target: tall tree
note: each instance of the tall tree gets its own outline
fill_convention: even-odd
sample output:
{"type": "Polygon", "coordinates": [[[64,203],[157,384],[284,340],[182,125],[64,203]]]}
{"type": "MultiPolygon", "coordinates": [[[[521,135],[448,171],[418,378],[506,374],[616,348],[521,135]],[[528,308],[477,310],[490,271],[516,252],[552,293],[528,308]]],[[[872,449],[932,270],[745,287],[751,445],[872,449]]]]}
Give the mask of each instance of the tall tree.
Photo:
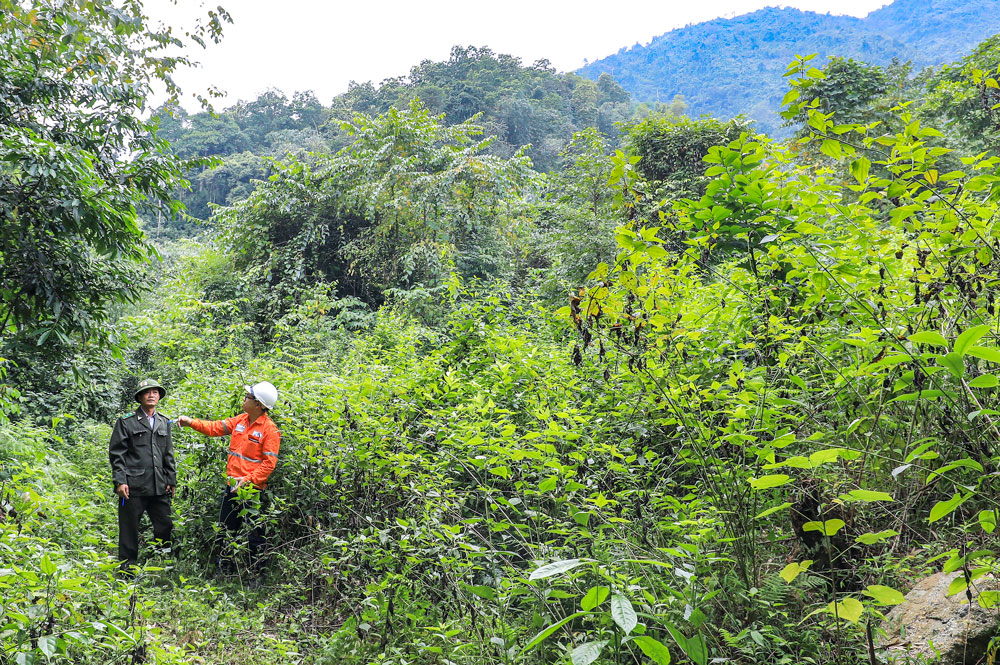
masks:
{"type": "MultiPolygon", "coordinates": [[[[0,0],[0,281],[0,342],[4,347],[19,340],[41,345],[54,339],[66,346],[74,336],[109,341],[104,326],[111,304],[136,298],[142,283],[138,272],[154,253],[137,224],[137,206],[177,207],[172,193],[182,181],[182,163],[154,133],[155,122],[142,118],[155,86],[163,86],[174,103],[180,93],[172,74],[191,61],[176,50],[188,44],[168,28],[151,29],[140,0],[106,3],[83,0],[0,0]]],[[[228,15],[222,8],[209,12],[207,21],[188,33],[186,41],[204,45],[206,39],[218,40],[228,15]]]]}
{"type": "Polygon", "coordinates": [[[520,153],[507,160],[486,153],[491,139],[477,140],[480,129],[470,122],[447,126],[415,101],[407,110],[392,109],[376,118],[360,115],[345,126],[355,141],[337,154],[322,156],[314,166],[291,159],[278,167],[280,171],[245,200],[217,213],[241,271],[271,285],[270,307],[286,307],[280,296],[291,294],[303,284],[337,282],[340,294],[356,296],[370,303],[380,303],[390,288],[437,287],[452,270],[469,277],[496,274],[501,260],[510,253],[512,209],[520,204],[522,192],[532,179],[529,160],[520,153]]]}
{"type": "Polygon", "coordinates": [[[627,126],[625,143],[631,153],[641,158],[636,165],[637,171],[657,189],[659,197],[674,199],[685,197],[700,197],[709,179],[704,174],[705,166],[703,160],[713,146],[724,145],[736,139],[750,127],[743,117],[724,122],[708,118],[692,120],[683,117],[665,116],[655,116],[627,126]]]}
{"type": "Polygon", "coordinates": [[[1000,148],[1000,64],[1000,35],[995,35],[978,45],[972,53],[958,62],[944,66],[932,75],[927,82],[928,94],[919,115],[924,119],[942,124],[951,132],[950,140],[972,152],[990,150],[996,153],[1000,148]]]}

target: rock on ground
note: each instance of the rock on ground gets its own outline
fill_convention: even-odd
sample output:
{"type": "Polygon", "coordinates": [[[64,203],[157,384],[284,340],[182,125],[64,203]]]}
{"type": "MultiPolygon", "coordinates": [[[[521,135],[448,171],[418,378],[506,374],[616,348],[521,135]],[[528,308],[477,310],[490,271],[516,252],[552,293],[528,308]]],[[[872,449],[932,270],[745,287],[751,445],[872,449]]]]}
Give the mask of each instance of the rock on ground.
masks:
{"type": "Polygon", "coordinates": [[[965,591],[947,597],[947,591],[952,581],[963,574],[959,571],[954,573],[938,573],[922,580],[907,594],[903,603],[897,606],[889,613],[883,626],[886,636],[880,640],[880,646],[889,663],[897,665],[909,664],[938,663],[945,665],[972,665],[986,662],[985,654],[990,639],[997,634],[999,625],[997,608],[989,610],[981,608],[976,600],[981,591],[998,588],[998,579],[988,576],[975,581],[972,586],[973,602],[970,607],[965,591]]]}

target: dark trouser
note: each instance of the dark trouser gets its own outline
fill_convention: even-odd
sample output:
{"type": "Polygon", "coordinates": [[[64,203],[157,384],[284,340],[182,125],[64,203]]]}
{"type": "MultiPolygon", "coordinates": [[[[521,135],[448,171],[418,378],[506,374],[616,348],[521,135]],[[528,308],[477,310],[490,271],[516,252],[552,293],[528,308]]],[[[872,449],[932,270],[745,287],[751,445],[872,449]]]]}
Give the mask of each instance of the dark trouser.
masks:
{"type": "Polygon", "coordinates": [[[251,570],[256,569],[261,552],[265,544],[265,532],[261,517],[261,509],[264,504],[262,492],[253,492],[250,498],[243,500],[237,498],[237,492],[232,492],[228,486],[223,492],[219,520],[224,526],[228,542],[222,542],[220,556],[218,561],[220,568],[227,572],[232,572],[234,568],[231,543],[249,522],[248,545],[248,562],[251,570]],[[248,510],[246,515],[241,514],[244,509],[248,510]]]}
{"type": "Polygon", "coordinates": [[[138,545],[140,521],[143,513],[147,514],[152,525],[154,538],[160,540],[169,551],[173,526],[171,516],[171,497],[165,494],[152,496],[139,496],[133,495],[128,499],[117,498],[118,506],[119,539],[118,558],[134,566],[138,556],[138,545]]]}

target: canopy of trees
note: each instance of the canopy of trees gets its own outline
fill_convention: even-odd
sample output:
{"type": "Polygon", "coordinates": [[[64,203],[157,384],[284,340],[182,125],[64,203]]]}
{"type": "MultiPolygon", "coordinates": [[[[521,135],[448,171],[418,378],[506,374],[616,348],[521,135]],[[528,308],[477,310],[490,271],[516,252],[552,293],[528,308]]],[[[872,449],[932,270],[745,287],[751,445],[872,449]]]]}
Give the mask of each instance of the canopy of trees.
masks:
{"type": "MultiPolygon", "coordinates": [[[[352,142],[352,134],[341,123],[351,123],[357,113],[378,116],[394,108],[405,109],[415,100],[449,126],[473,119],[489,143],[484,147],[489,154],[506,159],[522,151],[531,158],[534,169],[545,172],[560,167],[559,154],[575,132],[595,125],[615,144],[620,133],[616,125],[637,115],[684,113],[684,102],[633,108],[629,96],[609,74],[594,82],[573,74],[559,74],[544,60],[525,67],[517,57],[495,53],[487,48],[455,47],[446,62],[425,61],[414,67],[408,76],[388,79],[377,85],[351,83],[348,91],[334,99],[329,107],[323,106],[312,93],[295,93],[291,99],[277,91],[269,91],[250,103],[242,101],[220,113],[188,113],[177,107],[159,109],[159,136],[169,141],[180,158],[222,157],[222,168],[207,168],[190,174],[191,189],[180,194],[189,216],[205,220],[212,214],[211,204],[228,205],[246,197],[256,180],[264,180],[272,171],[267,158],[283,158],[290,153],[311,164],[309,153],[335,152],[352,142]]],[[[189,235],[198,228],[181,217],[168,221],[168,236],[189,235]]]]}

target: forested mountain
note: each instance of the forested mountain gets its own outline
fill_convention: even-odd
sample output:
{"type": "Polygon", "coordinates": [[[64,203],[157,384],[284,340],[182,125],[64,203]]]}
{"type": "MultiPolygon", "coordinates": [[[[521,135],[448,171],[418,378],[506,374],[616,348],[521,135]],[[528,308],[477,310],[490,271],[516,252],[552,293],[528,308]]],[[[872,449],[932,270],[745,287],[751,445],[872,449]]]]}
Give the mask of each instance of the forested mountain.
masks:
{"type": "Polygon", "coordinates": [[[992,0],[897,0],[863,19],[772,7],[729,19],[717,19],[666,32],[646,45],[636,45],[586,65],[577,72],[591,79],[609,72],[638,101],[667,100],[682,94],[691,115],[710,114],[724,119],[742,113],[758,122],[764,131],[781,133],[776,113],[786,85],[782,78],[787,64],[797,55],[818,54],[817,65],[822,66],[831,55],[882,65],[910,61],[918,68],[953,61],[970,52],[973,46],[1000,29],[1000,13],[992,0]]]}

